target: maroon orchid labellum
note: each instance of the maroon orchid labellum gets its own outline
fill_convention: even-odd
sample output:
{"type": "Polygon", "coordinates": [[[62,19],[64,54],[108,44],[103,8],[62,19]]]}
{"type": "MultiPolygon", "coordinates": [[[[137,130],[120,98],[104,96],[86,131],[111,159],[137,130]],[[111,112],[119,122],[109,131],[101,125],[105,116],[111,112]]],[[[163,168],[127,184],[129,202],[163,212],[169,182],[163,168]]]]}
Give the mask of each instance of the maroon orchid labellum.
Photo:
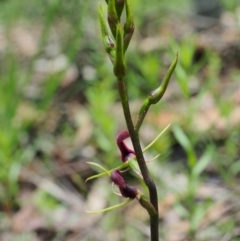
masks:
{"type": "Polygon", "coordinates": [[[124,179],[120,171],[118,170],[114,170],[111,174],[111,179],[115,185],[117,185],[120,191],[122,196],[126,198],[130,198],[133,199],[137,196],[138,192],[137,189],[126,184],[124,179]]]}
{"type": "Polygon", "coordinates": [[[120,171],[119,170],[115,170],[113,171],[112,171],[111,175],[111,179],[114,184],[120,187],[124,187],[126,184],[124,179],[120,171]]]}
{"type": "Polygon", "coordinates": [[[129,148],[128,148],[124,142],[124,140],[128,138],[130,136],[128,131],[123,131],[121,132],[117,135],[116,140],[118,146],[121,153],[121,158],[122,162],[125,162],[130,159],[134,157],[135,157],[135,152],[129,148]]]}

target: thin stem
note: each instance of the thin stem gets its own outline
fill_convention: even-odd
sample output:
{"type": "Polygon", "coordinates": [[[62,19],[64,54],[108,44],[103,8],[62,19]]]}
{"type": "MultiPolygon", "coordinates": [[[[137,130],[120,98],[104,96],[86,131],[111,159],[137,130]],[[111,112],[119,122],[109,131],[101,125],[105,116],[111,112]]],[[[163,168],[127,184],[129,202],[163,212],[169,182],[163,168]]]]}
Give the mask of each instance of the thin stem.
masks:
{"type": "Polygon", "coordinates": [[[148,99],[144,102],[144,103],[139,113],[135,127],[135,131],[138,133],[144,119],[149,109],[151,104],[150,103],[148,99]]]}
{"type": "Polygon", "coordinates": [[[121,100],[123,110],[128,130],[132,141],[136,156],[137,161],[143,177],[145,183],[148,188],[149,191],[150,201],[153,206],[156,210],[156,214],[150,216],[151,241],[158,241],[159,234],[158,233],[158,203],[157,190],[155,184],[152,179],[149,173],[143,154],[140,144],[138,133],[138,132],[134,130],[134,126],[132,121],[130,109],[129,107],[128,96],[125,82],[122,80],[118,80],[118,88],[121,100]]]}

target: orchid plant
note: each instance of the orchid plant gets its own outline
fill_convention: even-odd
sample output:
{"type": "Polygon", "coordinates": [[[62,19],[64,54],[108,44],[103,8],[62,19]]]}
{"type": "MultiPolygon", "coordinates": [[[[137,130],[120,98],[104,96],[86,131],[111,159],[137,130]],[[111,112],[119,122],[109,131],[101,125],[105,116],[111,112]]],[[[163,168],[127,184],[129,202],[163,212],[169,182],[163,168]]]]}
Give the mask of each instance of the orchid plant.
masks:
{"type": "MultiPolygon", "coordinates": [[[[169,82],[171,76],[177,64],[178,58],[177,54],[175,58],[168,70],[159,87],[152,91],[143,103],[138,115],[136,123],[133,123],[128,99],[127,86],[127,80],[125,79],[126,69],[125,54],[127,50],[135,28],[134,24],[132,11],[130,5],[130,0],[106,0],[108,7],[107,17],[108,27],[104,17],[101,5],[99,5],[98,11],[104,47],[113,65],[113,72],[117,79],[118,90],[122,105],[124,115],[127,127],[127,130],[121,131],[116,138],[116,143],[120,151],[122,164],[111,170],[107,170],[99,164],[91,162],[89,164],[99,167],[103,172],[90,177],[86,181],[104,176],[109,176],[112,183],[118,187],[120,193],[116,193],[116,194],[128,199],[126,201],[120,204],[100,210],[94,211],[87,211],[90,213],[96,213],[108,211],[121,207],[136,199],[142,207],[146,209],[150,217],[150,223],[151,241],[159,241],[158,214],[158,199],[156,185],[152,179],[146,164],[148,164],[143,155],[158,139],[168,129],[169,125],[143,150],[140,145],[139,134],[140,128],[151,105],[158,103],[164,94],[169,82]],[[122,172],[133,170],[140,183],[146,187],[148,193],[145,196],[141,191],[134,187],[130,186],[125,182],[122,172]],[[133,150],[127,146],[123,141],[130,137],[133,145],[133,150]],[[125,25],[121,24],[122,11],[125,10],[126,16],[125,25]],[[111,34],[107,31],[109,26],[111,34]]],[[[158,157],[157,155],[154,159],[158,157]]]]}

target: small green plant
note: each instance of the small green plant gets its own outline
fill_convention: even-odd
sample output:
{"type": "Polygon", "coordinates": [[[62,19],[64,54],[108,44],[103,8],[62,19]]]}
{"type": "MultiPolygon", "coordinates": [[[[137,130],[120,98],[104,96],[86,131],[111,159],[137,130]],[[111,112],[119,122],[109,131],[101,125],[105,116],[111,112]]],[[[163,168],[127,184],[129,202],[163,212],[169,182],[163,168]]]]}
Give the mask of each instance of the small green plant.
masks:
{"type": "Polygon", "coordinates": [[[147,167],[143,154],[161,135],[163,132],[147,147],[143,151],[140,145],[139,134],[140,128],[151,105],[158,103],[164,94],[172,74],[176,66],[178,59],[178,54],[175,58],[168,70],[162,82],[158,88],[151,92],[141,106],[136,123],[133,123],[128,99],[127,80],[125,77],[127,69],[125,59],[125,54],[127,50],[135,28],[132,11],[129,0],[107,0],[108,10],[108,14],[107,18],[108,22],[108,26],[105,22],[104,16],[101,5],[100,5],[98,10],[103,42],[107,53],[113,65],[113,72],[117,80],[117,85],[120,98],[125,119],[128,130],[125,130],[119,133],[116,138],[116,143],[121,153],[122,164],[111,170],[107,170],[99,164],[91,162],[89,164],[96,166],[103,170],[103,172],[88,178],[88,180],[106,175],[110,177],[111,181],[119,188],[120,194],[123,197],[128,199],[125,202],[99,211],[90,211],[93,213],[108,211],[125,205],[135,199],[137,199],[140,205],[145,209],[146,209],[150,217],[150,221],[151,241],[159,241],[158,214],[158,197],[156,187],[147,167]],[[125,181],[122,172],[123,171],[133,171],[142,185],[147,189],[148,193],[145,195],[134,187],[128,185],[125,181]],[[129,137],[132,139],[134,151],[125,145],[124,140],[129,137]],[[125,8],[126,15],[125,24],[122,26],[122,13],[125,8]],[[111,36],[108,31],[108,27],[111,29],[111,36]]]}
{"type": "Polygon", "coordinates": [[[201,182],[200,176],[210,162],[213,156],[214,150],[214,146],[210,145],[208,147],[205,151],[203,155],[198,159],[193,146],[191,142],[178,124],[174,124],[172,129],[175,137],[186,153],[187,155],[187,168],[186,172],[187,180],[187,186],[185,195],[181,195],[181,202],[176,204],[176,208],[179,212],[182,217],[188,219],[190,224],[189,233],[190,236],[194,237],[205,214],[209,207],[211,206],[212,202],[210,199],[205,200],[202,202],[198,203],[198,205],[194,205],[195,201],[196,194],[201,182]]]}

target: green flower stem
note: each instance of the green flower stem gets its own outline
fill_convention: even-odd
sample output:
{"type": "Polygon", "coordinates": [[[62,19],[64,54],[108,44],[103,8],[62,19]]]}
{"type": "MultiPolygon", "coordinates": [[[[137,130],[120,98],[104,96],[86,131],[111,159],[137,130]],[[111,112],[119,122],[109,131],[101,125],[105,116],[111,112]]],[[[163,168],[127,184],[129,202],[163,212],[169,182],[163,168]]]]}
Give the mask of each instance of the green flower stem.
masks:
{"type": "Polygon", "coordinates": [[[146,99],[143,104],[138,115],[137,121],[135,127],[135,131],[138,132],[139,132],[139,130],[146,115],[151,105],[150,101],[148,100],[150,99],[146,99]]]}
{"type": "Polygon", "coordinates": [[[151,213],[150,218],[151,240],[152,241],[158,241],[159,239],[158,226],[158,203],[157,190],[155,184],[152,179],[149,173],[143,154],[140,144],[138,133],[139,132],[135,131],[131,116],[131,114],[129,106],[127,90],[126,86],[125,81],[119,79],[118,82],[118,88],[122,105],[125,118],[129,133],[132,141],[136,156],[138,164],[142,174],[145,183],[148,188],[149,191],[150,201],[156,211],[156,213],[151,213]]]}

